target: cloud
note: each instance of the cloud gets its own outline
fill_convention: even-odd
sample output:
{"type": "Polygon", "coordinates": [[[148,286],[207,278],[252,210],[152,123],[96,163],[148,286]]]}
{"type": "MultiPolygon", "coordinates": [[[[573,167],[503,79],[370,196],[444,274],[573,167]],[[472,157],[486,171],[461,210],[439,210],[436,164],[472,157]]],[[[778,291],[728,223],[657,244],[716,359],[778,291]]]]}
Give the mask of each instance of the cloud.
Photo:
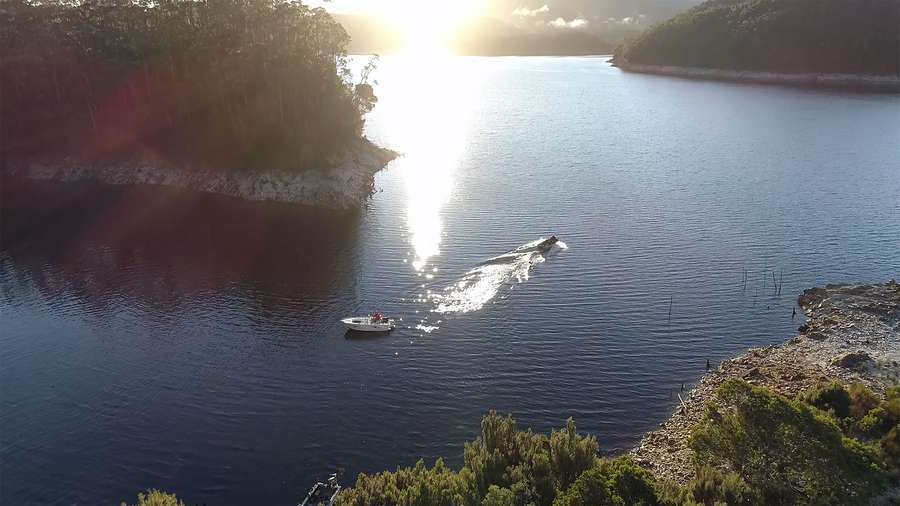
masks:
{"type": "Polygon", "coordinates": [[[631,26],[639,25],[643,23],[646,17],[645,15],[641,14],[636,16],[630,16],[619,19],[615,18],[608,18],[604,23],[631,26]]]}
{"type": "Polygon", "coordinates": [[[588,25],[588,21],[583,18],[575,18],[570,21],[566,21],[563,17],[559,17],[549,22],[549,25],[555,28],[567,29],[573,29],[582,28],[588,25]]]}
{"type": "Polygon", "coordinates": [[[550,9],[548,5],[544,4],[544,5],[538,8],[534,9],[529,9],[526,7],[520,7],[515,9],[512,13],[513,16],[524,17],[534,17],[540,14],[544,14],[549,13],[550,9]]]}

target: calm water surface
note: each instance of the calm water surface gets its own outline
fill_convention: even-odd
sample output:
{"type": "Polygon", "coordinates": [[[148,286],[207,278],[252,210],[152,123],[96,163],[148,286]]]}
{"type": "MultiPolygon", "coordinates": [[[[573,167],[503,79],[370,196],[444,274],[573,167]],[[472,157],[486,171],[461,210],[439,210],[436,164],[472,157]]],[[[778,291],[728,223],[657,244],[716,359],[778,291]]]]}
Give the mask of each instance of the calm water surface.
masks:
{"type": "Polygon", "coordinates": [[[116,504],[149,487],[171,490],[191,504],[292,504],[316,478],[340,467],[350,476],[441,457],[460,466],[463,441],[477,433],[480,417],[491,408],[514,415],[522,426],[545,432],[573,416],[581,429],[598,435],[604,453],[624,451],[669,414],[673,391],[700,378],[707,359],[718,361],[745,349],[784,341],[801,322],[790,317],[796,293],[825,282],[883,281],[900,274],[900,98],[622,74],[599,58],[467,58],[427,61],[386,58],[375,75],[380,102],[367,123],[370,137],[405,154],[376,177],[377,192],[364,212],[345,215],[144,188],[99,188],[5,183],[0,264],[0,504],[116,504]],[[355,338],[345,335],[338,318],[376,310],[403,318],[402,328],[385,337],[355,338]],[[541,256],[528,243],[555,233],[566,243],[541,256]],[[783,296],[774,295],[772,274],[783,281],[783,296]]]}

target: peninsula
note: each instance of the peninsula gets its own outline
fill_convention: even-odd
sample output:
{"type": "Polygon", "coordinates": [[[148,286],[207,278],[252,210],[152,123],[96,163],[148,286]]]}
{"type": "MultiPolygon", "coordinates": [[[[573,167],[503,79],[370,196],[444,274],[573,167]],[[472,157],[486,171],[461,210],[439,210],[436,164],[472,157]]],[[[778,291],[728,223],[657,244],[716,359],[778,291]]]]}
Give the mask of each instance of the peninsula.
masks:
{"type": "Polygon", "coordinates": [[[838,0],[710,0],[643,32],[640,36],[617,48],[612,62],[622,70],[704,79],[811,86],[854,88],[879,91],[900,91],[900,3],[890,0],[868,0],[857,2],[838,0]]]}
{"type": "Polygon", "coordinates": [[[88,179],[111,184],[157,184],[232,195],[252,200],[275,200],[338,208],[359,207],[372,191],[373,174],[397,155],[376,146],[363,137],[364,116],[377,101],[366,70],[357,82],[352,81],[345,50],[350,37],[324,9],[276,0],[257,2],[88,2],[66,3],[13,0],[0,4],[0,23],[11,28],[0,33],[0,82],[4,98],[4,120],[0,125],[3,173],[41,179],[88,179]]]}

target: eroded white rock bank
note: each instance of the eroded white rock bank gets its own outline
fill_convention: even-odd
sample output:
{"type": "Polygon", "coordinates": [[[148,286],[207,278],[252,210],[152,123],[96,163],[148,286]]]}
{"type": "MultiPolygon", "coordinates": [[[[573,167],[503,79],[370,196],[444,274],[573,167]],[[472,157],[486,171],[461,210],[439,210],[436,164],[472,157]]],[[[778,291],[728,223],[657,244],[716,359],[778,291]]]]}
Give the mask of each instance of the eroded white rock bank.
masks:
{"type": "Polygon", "coordinates": [[[900,75],[827,74],[805,73],[782,73],[759,71],[747,71],[674,66],[652,65],[633,63],[626,61],[621,58],[611,60],[615,67],[631,72],[662,75],[695,79],[728,81],[750,83],[798,86],[894,93],[900,92],[900,75]]]}
{"type": "Polygon", "coordinates": [[[137,163],[88,163],[69,160],[40,161],[34,160],[14,160],[6,162],[6,170],[11,175],[32,179],[59,182],[89,181],[112,185],[156,185],[233,196],[252,201],[286,202],[332,209],[345,210],[362,207],[374,190],[374,175],[398,155],[393,151],[379,147],[364,138],[348,147],[344,155],[335,160],[332,167],[293,173],[281,170],[229,171],[137,163]]]}
{"type": "Polygon", "coordinates": [[[835,381],[844,384],[861,382],[876,392],[884,393],[885,389],[900,382],[900,284],[893,280],[883,284],[837,284],[805,290],[798,298],[798,304],[806,313],[806,323],[799,328],[799,335],[780,345],[752,349],[709,370],[692,390],[683,394],[671,417],[656,430],[648,433],[630,455],[657,478],[685,484],[694,477],[694,455],[688,444],[691,432],[702,420],[717,388],[730,379],[742,379],[752,384],[765,387],[791,398],[817,385],[835,381]]]}

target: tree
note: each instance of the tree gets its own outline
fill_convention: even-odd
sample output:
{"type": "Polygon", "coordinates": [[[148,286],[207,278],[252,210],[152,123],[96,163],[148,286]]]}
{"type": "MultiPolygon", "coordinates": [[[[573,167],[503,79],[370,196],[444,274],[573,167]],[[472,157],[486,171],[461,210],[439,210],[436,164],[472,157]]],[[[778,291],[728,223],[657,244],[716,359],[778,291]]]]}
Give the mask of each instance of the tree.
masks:
{"type": "Polygon", "coordinates": [[[652,478],[647,471],[637,466],[628,457],[609,460],[596,459],[592,467],[581,474],[575,482],[554,502],[553,506],[654,506],[661,504],[652,478]]]}
{"type": "Polygon", "coordinates": [[[344,47],[350,41],[344,29],[322,8],[311,8],[296,0],[209,1],[177,0],[87,0],[76,2],[9,0],[0,5],[0,93],[4,97],[0,149],[9,157],[25,158],[37,156],[70,157],[86,163],[101,160],[150,162],[213,169],[297,169],[324,168],[362,135],[363,116],[377,100],[367,78],[353,84],[344,47]]]}
{"type": "MultiPolygon", "coordinates": [[[[154,489],[153,490],[149,490],[145,493],[138,493],[137,502],[134,506],[184,506],[184,503],[176,498],[175,494],[170,494],[154,489]]],[[[128,506],[124,501],[121,506],[128,506]]]]}
{"type": "Polygon", "coordinates": [[[339,503],[344,506],[370,506],[428,504],[432,503],[414,502],[426,499],[433,501],[449,501],[456,505],[500,505],[504,504],[550,506],[558,494],[595,462],[598,445],[593,437],[578,434],[574,422],[569,420],[565,429],[553,432],[550,437],[527,431],[519,431],[512,417],[491,412],[482,419],[480,436],[464,447],[464,465],[458,473],[453,473],[440,460],[429,470],[421,461],[413,468],[404,468],[371,476],[361,473],[354,487],[341,494],[339,503]]]}
{"type": "Polygon", "coordinates": [[[753,506],[761,502],[755,491],[736,473],[724,473],[714,468],[700,465],[697,469],[697,476],[688,484],[687,489],[694,500],[704,505],[725,504],[731,506],[753,506]]]}
{"type": "Polygon", "coordinates": [[[516,496],[511,490],[499,487],[495,485],[491,485],[481,504],[483,506],[516,506],[516,496]]]}
{"type": "Polygon", "coordinates": [[[577,434],[574,419],[568,418],[565,430],[553,432],[550,438],[551,459],[556,488],[560,490],[565,490],[586,470],[592,465],[597,454],[598,446],[596,439],[592,437],[582,437],[577,434]]]}
{"type": "Polygon", "coordinates": [[[374,475],[360,474],[354,487],[343,491],[338,497],[337,504],[341,506],[448,506],[475,505],[471,500],[471,495],[467,489],[467,476],[463,473],[455,473],[446,466],[440,458],[432,468],[427,468],[422,460],[412,468],[400,468],[395,472],[385,472],[374,475]]]}
{"type": "Polygon", "coordinates": [[[830,383],[818,386],[805,393],[801,398],[805,402],[830,414],[840,420],[850,416],[850,409],[851,401],[850,396],[846,389],[838,382],[830,382],[830,383]]]}
{"type": "Polygon", "coordinates": [[[691,435],[690,444],[700,465],[716,466],[723,465],[760,493],[763,502],[767,504],[843,504],[858,503],[877,491],[884,484],[885,476],[873,448],[844,436],[834,421],[822,412],[739,380],[730,380],[721,386],[703,421],[691,435]]]}
{"type": "Polygon", "coordinates": [[[783,72],[850,73],[885,75],[898,75],[900,69],[900,1],[888,0],[709,0],[643,32],[638,38],[615,51],[617,59],[642,64],[783,72]]]}

